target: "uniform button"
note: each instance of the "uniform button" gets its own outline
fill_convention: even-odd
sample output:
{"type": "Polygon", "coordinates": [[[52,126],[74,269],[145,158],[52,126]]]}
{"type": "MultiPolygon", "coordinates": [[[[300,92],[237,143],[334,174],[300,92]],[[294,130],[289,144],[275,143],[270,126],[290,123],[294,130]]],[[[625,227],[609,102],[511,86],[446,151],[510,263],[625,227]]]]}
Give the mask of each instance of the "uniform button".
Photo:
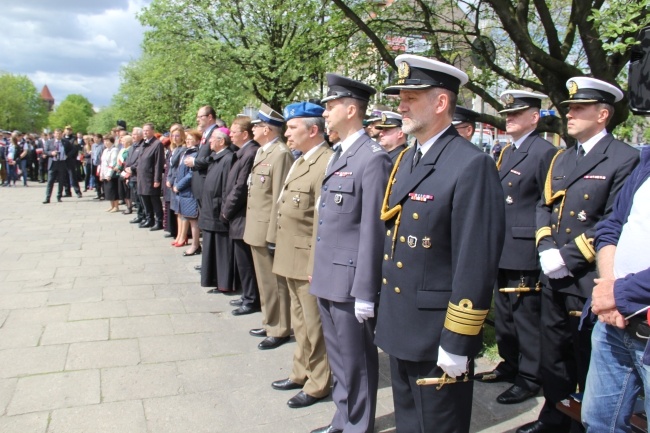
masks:
{"type": "Polygon", "coordinates": [[[338,189],[341,190],[342,188],[341,184],[340,186],[339,184],[338,189]]]}
{"type": "Polygon", "coordinates": [[[387,284],[387,279],[385,278],[384,277],[382,281],[384,285],[387,284]]]}
{"type": "Polygon", "coordinates": [[[575,214],[575,212],[574,211],[570,211],[570,216],[574,216],[575,214]]]}
{"type": "Polygon", "coordinates": [[[508,182],[508,186],[511,187],[512,187],[512,182],[508,182]]]}
{"type": "Polygon", "coordinates": [[[419,219],[419,215],[416,213],[414,213],[412,217],[413,217],[414,220],[418,220],[419,219]]]}
{"type": "Polygon", "coordinates": [[[321,205],[321,207],[325,207],[325,203],[324,201],[321,205]]]}
{"type": "Polygon", "coordinates": [[[327,191],[328,188],[326,184],[324,187],[323,185],[323,190],[326,191],[327,191]]]}
{"type": "Polygon", "coordinates": [[[587,194],[585,194],[584,197],[585,200],[588,200],[589,199],[589,195],[587,194]]]}
{"type": "Polygon", "coordinates": [[[404,236],[400,236],[400,242],[403,242],[401,243],[405,242],[405,238],[404,236]]]}
{"type": "Polygon", "coordinates": [[[390,236],[391,232],[390,230],[387,230],[386,235],[389,236],[390,236]]]}
{"type": "Polygon", "coordinates": [[[320,237],[321,236],[317,237],[317,241],[320,241],[320,237]]]}
{"type": "Polygon", "coordinates": [[[566,231],[567,234],[571,233],[571,229],[569,228],[567,228],[566,231]]]}
{"type": "Polygon", "coordinates": [[[400,292],[401,294],[401,290],[397,287],[394,288],[395,293],[399,294],[400,292]]]}
{"type": "Polygon", "coordinates": [[[388,254],[385,254],[384,256],[384,260],[388,260],[388,254]]]}
{"type": "Polygon", "coordinates": [[[556,225],[554,224],[552,224],[552,228],[555,229],[556,227],[556,225]]]}
{"type": "Polygon", "coordinates": [[[559,212],[559,208],[555,207],[557,208],[554,208],[554,212],[557,213],[559,212]]]}
{"type": "Polygon", "coordinates": [[[404,265],[400,262],[398,262],[397,261],[396,266],[401,269],[403,266],[404,265]]]}
{"type": "Polygon", "coordinates": [[[283,198],[282,203],[285,203],[285,200],[283,198]]]}
{"type": "Polygon", "coordinates": [[[353,264],[353,260],[349,260],[349,264],[353,264]]]}
{"type": "Polygon", "coordinates": [[[322,225],[322,222],[324,221],[320,220],[319,223],[319,225],[322,225]]]}

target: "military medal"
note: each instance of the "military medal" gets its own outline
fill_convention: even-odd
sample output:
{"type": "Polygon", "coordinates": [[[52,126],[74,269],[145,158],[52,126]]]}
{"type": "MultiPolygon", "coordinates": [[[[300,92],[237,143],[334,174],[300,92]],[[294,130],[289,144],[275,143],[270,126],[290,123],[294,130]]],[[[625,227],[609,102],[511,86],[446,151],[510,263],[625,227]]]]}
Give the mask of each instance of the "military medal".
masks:
{"type": "Polygon", "coordinates": [[[300,201],[300,197],[297,195],[292,198],[292,199],[294,203],[297,206],[298,205],[300,201]]]}
{"type": "Polygon", "coordinates": [[[335,193],[334,200],[335,204],[341,204],[342,202],[343,197],[342,194],[337,193],[336,195],[335,193]]]}
{"type": "Polygon", "coordinates": [[[354,173],[352,172],[335,172],[334,175],[341,177],[347,177],[352,175],[354,173]]]}
{"type": "Polygon", "coordinates": [[[431,240],[429,237],[425,237],[423,238],[422,239],[422,247],[427,249],[431,247],[431,240]]]}
{"type": "Polygon", "coordinates": [[[509,205],[513,204],[514,201],[512,197],[511,196],[507,196],[506,199],[506,203],[509,205]]]}
{"type": "Polygon", "coordinates": [[[433,195],[425,194],[413,193],[409,193],[409,198],[410,196],[411,200],[423,202],[427,202],[428,200],[432,200],[434,199],[433,195]]]}
{"type": "Polygon", "coordinates": [[[409,235],[407,239],[408,245],[411,248],[415,248],[417,245],[417,239],[415,236],[409,235]]]}
{"type": "Polygon", "coordinates": [[[262,184],[265,183],[265,176],[261,175],[263,176],[260,176],[260,181],[262,184]]]}
{"type": "Polygon", "coordinates": [[[587,217],[586,213],[583,209],[582,211],[578,213],[577,218],[579,221],[584,222],[586,221],[587,217]]]}

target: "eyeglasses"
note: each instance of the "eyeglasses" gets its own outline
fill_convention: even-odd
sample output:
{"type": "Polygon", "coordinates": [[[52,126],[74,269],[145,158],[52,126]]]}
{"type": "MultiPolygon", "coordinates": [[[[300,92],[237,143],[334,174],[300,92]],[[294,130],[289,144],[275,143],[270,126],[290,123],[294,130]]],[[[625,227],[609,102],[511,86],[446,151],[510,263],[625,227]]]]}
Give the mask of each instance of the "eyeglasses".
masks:
{"type": "Polygon", "coordinates": [[[204,117],[206,117],[209,115],[203,114],[201,115],[197,115],[197,120],[198,120],[204,117]]]}

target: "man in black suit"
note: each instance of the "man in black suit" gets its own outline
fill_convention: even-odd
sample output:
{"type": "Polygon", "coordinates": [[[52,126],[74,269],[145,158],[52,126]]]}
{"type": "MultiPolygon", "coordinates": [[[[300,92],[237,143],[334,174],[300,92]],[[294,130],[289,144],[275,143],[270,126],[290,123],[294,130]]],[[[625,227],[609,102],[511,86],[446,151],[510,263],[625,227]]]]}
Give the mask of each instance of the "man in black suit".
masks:
{"type": "Polygon", "coordinates": [[[129,223],[139,224],[146,220],[146,216],[143,203],[138,194],[137,181],[137,165],[143,146],[144,141],[142,128],[138,127],[134,127],[132,130],[132,134],[133,144],[129,150],[127,158],[124,164],[125,168],[125,177],[128,181],[128,185],[131,192],[131,199],[137,209],[137,216],[129,223]]]}
{"type": "Polygon", "coordinates": [[[504,404],[519,403],[537,394],[541,385],[540,359],[541,351],[540,345],[541,285],[539,278],[541,270],[538,259],[535,241],[536,221],[535,217],[536,207],[543,192],[548,167],[556,151],[555,147],[535,133],[540,116],[541,102],[547,95],[509,89],[500,96],[506,107],[500,112],[506,116],[506,131],[515,141],[503,149],[497,165],[505,197],[506,221],[505,242],[499,265],[499,273],[494,297],[495,309],[495,326],[497,343],[502,362],[490,373],[477,374],[475,378],[486,382],[513,381],[514,385],[497,397],[497,402],[504,404]]]}
{"type": "Polygon", "coordinates": [[[472,373],[474,359],[482,347],[482,327],[490,306],[504,236],[504,206],[503,193],[493,160],[461,136],[451,124],[459,88],[468,80],[467,75],[453,66],[419,56],[401,55],[396,58],[399,69],[399,81],[383,91],[388,94],[399,94],[404,131],[417,139],[416,144],[404,151],[396,163],[386,189],[381,218],[386,221],[381,288],[375,343],[390,356],[392,386],[397,432],[468,433],[471,419],[473,381],[463,382],[463,378],[472,373]],[[459,381],[439,388],[418,383],[420,378],[449,378],[459,381]]]}
{"type": "Polygon", "coordinates": [[[64,130],[64,135],[62,139],[66,143],[65,146],[67,150],[65,165],[67,171],[67,175],[65,187],[65,197],[71,196],[71,190],[73,188],[78,198],[83,197],[78,183],[77,172],[79,163],[77,159],[80,149],[77,143],[76,137],[72,130],[72,126],[67,125],[64,130]]]}
{"type": "Polygon", "coordinates": [[[231,133],[232,142],[240,148],[236,153],[236,159],[231,168],[226,184],[225,197],[222,206],[222,220],[229,223],[229,235],[233,243],[233,251],[236,267],[238,271],[242,289],[241,299],[231,301],[231,305],[239,307],[231,312],[236,316],[254,313],[260,310],[260,297],[253,262],[251,247],[243,241],[245,227],[248,192],[248,180],[259,145],[253,140],[252,123],[249,117],[239,116],[233,122],[232,129],[236,134],[231,133]]]}
{"type": "Polygon", "coordinates": [[[154,126],[150,123],[145,123],[142,128],[144,139],[141,152],[136,163],[138,193],[144,206],[146,219],[138,226],[142,228],[148,228],[152,231],[162,230],[163,226],[162,223],[163,213],[161,197],[161,186],[164,167],[164,149],[162,143],[154,136],[154,126]]]}
{"type": "Polygon", "coordinates": [[[606,127],[614,112],[613,104],[623,99],[623,91],[608,83],[588,77],[574,77],[567,82],[569,99],[562,104],[568,104],[567,133],[578,141],[576,146],[556,155],[552,162],[546,179],[544,193],[536,211],[537,227],[536,238],[543,275],[542,302],[541,333],[542,342],[541,369],[545,403],[538,420],[518,428],[517,433],[560,433],[569,431],[571,419],[556,409],[556,404],[579,388],[581,393],[584,389],[591,351],[590,337],[593,326],[593,316],[583,308],[592,293],[597,274],[593,242],[596,224],[611,213],[614,201],[625,180],[639,161],[639,152],[607,133],[606,127]]]}
{"type": "Polygon", "coordinates": [[[54,139],[46,142],[44,152],[48,157],[48,177],[46,189],[46,197],[42,204],[48,204],[50,201],[54,182],[58,182],[57,201],[61,202],[67,170],[65,165],[67,150],[62,139],[62,130],[57,128],[54,132],[54,139]]]}
{"type": "Polygon", "coordinates": [[[195,157],[189,157],[184,160],[185,165],[193,169],[191,186],[192,192],[200,207],[200,203],[202,195],[203,184],[207,175],[207,171],[210,164],[210,138],[213,132],[218,126],[225,126],[216,124],[218,120],[215,111],[211,106],[207,105],[200,108],[197,113],[197,119],[198,128],[202,133],[202,138],[200,142],[198,151],[195,157]]]}

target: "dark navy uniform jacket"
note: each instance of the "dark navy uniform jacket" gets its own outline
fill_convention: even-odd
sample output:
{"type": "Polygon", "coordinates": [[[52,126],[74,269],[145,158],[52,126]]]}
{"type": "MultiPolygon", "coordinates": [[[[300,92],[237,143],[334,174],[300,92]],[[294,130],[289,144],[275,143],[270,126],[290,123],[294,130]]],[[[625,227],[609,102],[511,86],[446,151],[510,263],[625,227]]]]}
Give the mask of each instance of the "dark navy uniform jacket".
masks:
{"type": "Polygon", "coordinates": [[[558,154],[553,161],[546,180],[544,195],[537,209],[537,231],[536,238],[539,252],[554,248],[558,248],[567,267],[573,276],[557,279],[549,279],[550,287],[554,290],[586,298],[590,297],[597,276],[593,241],[596,230],[596,224],[611,213],[616,196],[627,178],[639,161],[639,152],[623,142],[614,139],[609,133],[597,143],[582,159],[576,167],[576,149],[572,148],[558,154]]]}
{"type": "Polygon", "coordinates": [[[505,240],[502,254],[499,264],[500,269],[519,270],[539,270],[537,249],[535,243],[536,221],[536,207],[544,190],[544,185],[550,163],[557,150],[554,146],[533,132],[526,138],[516,150],[513,144],[504,148],[498,165],[499,175],[504,192],[505,200],[506,223],[505,240]]]}
{"type": "Polygon", "coordinates": [[[396,209],[401,205],[401,212],[386,220],[381,291],[377,322],[375,343],[387,353],[400,359],[412,361],[436,361],[439,345],[452,354],[475,356],[482,347],[482,325],[490,306],[504,239],[504,198],[494,160],[458,134],[451,125],[422,157],[411,174],[411,167],[416,145],[405,151],[394,173],[394,182],[388,185],[387,209],[396,209]]]}

